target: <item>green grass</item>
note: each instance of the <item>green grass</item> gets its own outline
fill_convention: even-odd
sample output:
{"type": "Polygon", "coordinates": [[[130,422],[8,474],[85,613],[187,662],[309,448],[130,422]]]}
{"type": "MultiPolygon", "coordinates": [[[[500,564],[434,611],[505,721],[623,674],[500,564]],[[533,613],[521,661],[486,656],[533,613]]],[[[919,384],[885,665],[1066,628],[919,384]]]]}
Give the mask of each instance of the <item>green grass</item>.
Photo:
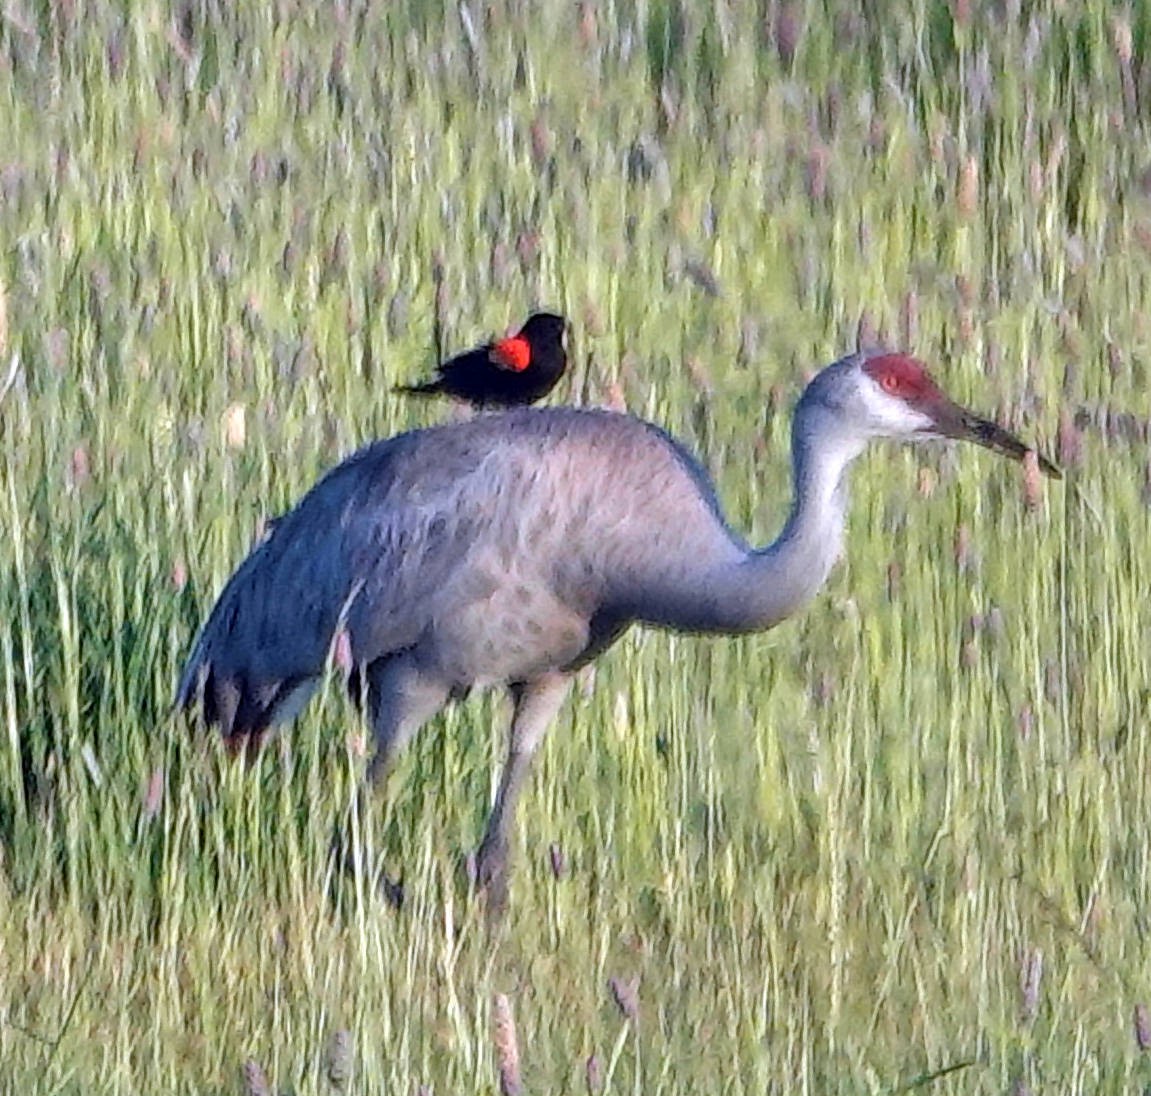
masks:
{"type": "Polygon", "coordinates": [[[256,1064],[273,1092],[326,1093],[330,1040],[346,1031],[348,1092],[498,1092],[492,1000],[504,992],[515,1020],[524,1091],[581,1092],[591,1078],[616,1093],[1132,1092],[1151,1084],[1133,1015],[1151,1002],[1151,759],[1148,755],[1151,540],[1147,443],[1072,421],[1079,408],[1149,417],[1151,201],[1145,179],[1151,14],[1104,4],[911,2],[902,13],[846,3],[468,3],[474,46],[456,4],[54,5],[27,1],[0,16],[0,989],[0,1090],[25,1093],[257,1092],[256,1064]],[[502,751],[505,701],[480,697],[447,713],[415,743],[362,827],[409,894],[402,914],[332,880],[327,840],[354,800],[363,730],[335,686],[254,769],[244,770],[168,716],[172,685],[195,629],[258,527],[360,442],[444,415],[391,397],[387,389],[430,368],[435,261],[445,269],[447,343],[459,349],[547,304],[573,318],[575,368],[564,398],[598,403],[618,384],[631,408],[666,425],[700,451],[737,526],[766,541],[786,512],[787,410],[810,370],[853,347],[861,328],[922,355],[953,394],[1044,442],[1077,460],[1031,510],[1017,469],[975,449],[878,450],[858,467],[846,562],[807,614],[766,635],[733,642],[632,634],[598,665],[548,738],[518,816],[511,912],[494,939],[460,879],[460,859],[477,841],[502,751]],[[608,984],[638,977],[638,1015],[625,1018],[608,984]]]}

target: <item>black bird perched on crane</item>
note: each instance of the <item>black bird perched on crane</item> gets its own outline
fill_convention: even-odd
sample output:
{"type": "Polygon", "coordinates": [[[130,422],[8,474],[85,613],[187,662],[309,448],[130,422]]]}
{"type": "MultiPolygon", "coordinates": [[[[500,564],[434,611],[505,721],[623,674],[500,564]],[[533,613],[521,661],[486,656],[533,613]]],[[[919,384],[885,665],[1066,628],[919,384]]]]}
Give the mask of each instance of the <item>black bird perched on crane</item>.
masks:
{"type": "MultiPolygon", "coordinates": [[[[951,402],[913,357],[872,352],[851,355],[825,368],[809,383],[794,412],[792,444],[794,491],[790,513],[778,538],[766,548],[750,548],[726,523],[711,483],[696,461],[664,430],[627,414],[570,408],[522,409],[414,431],[369,445],[324,476],[237,569],[220,596],[188,659],[177,693],[178,706],[196,706],[234,742],[255,739],[298,713],[324,672],[330,650],[342,644],[373,727],[375,749],[368,776],[376,783],[411,737],[452,698],[475,686],[507,686],[515,700],[508,756],[477,860],[478,878],[501,904],[505,891],[509,825],[532,755],[563,702],[575,671],[605,651],[634,623],[691,633],[738,634],[770,628],[800,610],[821,588],[843,546],[849,466],[873,438],[958,438],[1022,460],[1029,448],[1008,432],[951,402]]],[[[1036,454],[1041,470],[1058,477],[1056,466],[1036,454]]]]}
{"type": "Polygon", "coordinates": [[[565,372],[567,361],[564,339],[566,324],[564,317],[552,313],[542,312],[531,315],[517,334],[493,341],[447,360],[438,367],[436,377],[422,384],[397,387],[396,391],[416,395],[448,395],[480,407],[507,407],[532,404],[548,395],[565,372]]]}

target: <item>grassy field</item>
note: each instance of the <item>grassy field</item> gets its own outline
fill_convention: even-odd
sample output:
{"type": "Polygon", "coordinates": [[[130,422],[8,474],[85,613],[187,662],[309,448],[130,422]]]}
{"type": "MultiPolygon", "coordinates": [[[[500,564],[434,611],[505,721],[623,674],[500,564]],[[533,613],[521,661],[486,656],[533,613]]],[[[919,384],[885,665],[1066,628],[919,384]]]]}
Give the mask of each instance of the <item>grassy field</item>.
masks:
{"type": "Polygon", "coordinates": [[[1150,469],[1151,257],[1151,11],[1092,0],[914,0],[906,5],[718,0],[240,4],[13,0],[0,16],[0,1092],[27,1093],[497,1093],[543,1093],[1132,1093],[1151,1085],[1150,469]],[[806,616],[761,637],[719,642],[634,633],[595,668],[547,741],[519,814],[510,915],[493,936],[460,876],[460,859],[477,841],[503,747],[504,698],[473,698],[428,728],[363,826],[408,893],[401,913],[332,878],[327,843],[362,774],[363,729],[336,685],[249,771],[168,715],[174,679],[197,626],[266,514],[283,510],[325,469],[365,440],[448,414],[389,394],[430,367],[437,262],[448,345],[462,349],[545,304],[572,317],[574,373],[552,400],[618,402],[669,427],[701,454],[737,527],[765,542],[787,512],[787,413],[808,372],[866,340],[908,347],[959,397],[1048,446],[1068,477],[1029,496],[1018,468],[972,448],[877,449],[857,470],[847,559],[806,616]]]}

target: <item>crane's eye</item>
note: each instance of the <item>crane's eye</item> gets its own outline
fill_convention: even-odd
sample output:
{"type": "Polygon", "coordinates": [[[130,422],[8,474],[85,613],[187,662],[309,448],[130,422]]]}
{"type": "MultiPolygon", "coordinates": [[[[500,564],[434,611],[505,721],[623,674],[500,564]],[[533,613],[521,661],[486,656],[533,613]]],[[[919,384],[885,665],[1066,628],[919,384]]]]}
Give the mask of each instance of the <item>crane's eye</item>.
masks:
{"type": "Polygon", "coordinates": [[[899,388],[899,379],[892,373],[886,373],[882,375],[880,382],[883,389],[887,392],[892,394],[896,393],[899,388]]]}

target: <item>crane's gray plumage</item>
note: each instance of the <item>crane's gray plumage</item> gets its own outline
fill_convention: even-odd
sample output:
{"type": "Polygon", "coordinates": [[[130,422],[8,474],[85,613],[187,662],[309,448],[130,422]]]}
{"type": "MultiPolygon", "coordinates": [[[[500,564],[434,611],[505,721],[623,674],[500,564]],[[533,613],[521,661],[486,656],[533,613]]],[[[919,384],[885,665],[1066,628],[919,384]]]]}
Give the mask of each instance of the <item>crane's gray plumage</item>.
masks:
{"type": "Polygon", "coordinates": [[[606,649],[633,622],[698,633],[738,633],[768,628],[798,610],[822,586],[842,547],[848,466],[873,436],[961,435],[1016,457],[1026,452],[1020,442],[948,401],[913,360],[899,355],[856,355],[828,367],[811,382],[797,406],[793,429],[794,501],[782,534],[764,550],[751,549],[725,523],[710,481],[695,460],[665,432],[630,415],[567,408],[513,411],[404,434],[369,446],[324,476],[253,551],[225,587],[188,660],[176,697],[181,707],[201,703],[205,718],[231,736],[254,736],[295,715],[323,671],[336,633],[346,632],[357,690],[366,693],[377,749],[371,772],[377,779],[411,735],[451,698],[477,685],[508,685],[516,702],[508,761],[481,851],[480,876],[502,888],[507,824],[534,748],[562,702],[573,671],[606,649]]]}
{"type": "MultiPolygon", "coordinates": [[[[587,648],[595,617],[640,613],[638,582],[673,599],[677,583],[687,577],[681,554],[695,563],[741,560],[747,550],[723,522],[707,479],[685,452],[657,428],[626,415],[564,408],[490,415],[465,423],[410,432],[365,448],[323,478],[252,553],[225,588],[192,654],[179,689],[178,703],[189,704],[199,687],[232,689],[239,697],[230,733],[262,729],[283,692],[322,672],[335,631],[344,618],[355,664],[366,666],[403,650],[453,688],[515,681],[576,663],[587,648]],[[635,542],[634,522],[654,523],[649,542],[635,542]]],[[[648,605],[651,618],[674,618],[673,606],[648,605]]]]}

